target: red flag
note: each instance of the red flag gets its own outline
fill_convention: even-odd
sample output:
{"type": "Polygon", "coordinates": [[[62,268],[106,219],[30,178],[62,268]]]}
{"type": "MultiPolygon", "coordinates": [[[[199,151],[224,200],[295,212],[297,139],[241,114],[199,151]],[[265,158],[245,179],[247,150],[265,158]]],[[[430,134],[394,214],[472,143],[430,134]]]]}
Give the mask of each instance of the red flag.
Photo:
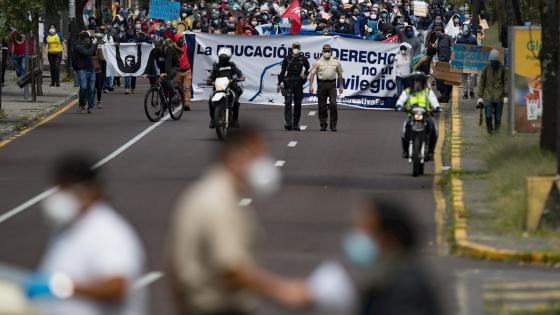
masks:
{"type": "Polygon", "coordinates": [[[300,13],[301,8],[300,5],[299,0],[294,0],[282,15],[281,17],[284,18],[289,18],[291,19],[291,23],[290,34],[293,34],[291,35],[297,34],[300,30],[302,25],[300,13]]]}
{"type": "Polygon", "coordinates": [[[399,37],[399,35],[395,35],[393,36],[392,36],[383,40],[383,42],[390,43],[398,43],[400,42],[399,37]]]}

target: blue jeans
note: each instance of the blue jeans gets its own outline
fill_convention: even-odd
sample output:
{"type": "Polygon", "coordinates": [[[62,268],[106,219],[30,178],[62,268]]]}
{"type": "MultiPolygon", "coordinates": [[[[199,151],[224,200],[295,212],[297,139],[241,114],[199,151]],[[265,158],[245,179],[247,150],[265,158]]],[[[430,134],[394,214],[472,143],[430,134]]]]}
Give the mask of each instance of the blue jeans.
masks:
{"type": "Polygon", "coordinates": [[[134,90],[136,87],[136,77],[126,76],[124,79],[125,89],[130,89],[134,90]]]}
{"type": "Polygon", "coordinates": [[[397,94],[397,98],[400,97],[401,94],[404,88],[405,82],[406,79],[402,77],[396,76],[396,80],[397,94]]]}
{"type": "Polygon", "coordinates": [[[486,101],[484,104],[486,123],[488,133],[493,134],[491,133],[499,131],[501,124],[501,120],[503,105],[503,103],[495,102],[490,102],[486,101]]]}
{"type": "Polygon", "coordinates": [[[81,70],[78,72],[79,76],[80,93],[79,98],[79,107],[85,107],[85,102],[88,101],[88,109],[93,108],[95,103],[95,87],[96,73],[92,70],[81,70]]]}
{"type": "Polygon", "coordinates": [[[25,74],[25,55],[14,55],[12,59],[14,64],[16,73],[18,78],[25,74]]]}
{"type": "Polygon", "coordinates": [[[104,79],[104,88],[107,89],[112,89],[113,87],[113,77],[109,76],[105,76],[104,79]]]}

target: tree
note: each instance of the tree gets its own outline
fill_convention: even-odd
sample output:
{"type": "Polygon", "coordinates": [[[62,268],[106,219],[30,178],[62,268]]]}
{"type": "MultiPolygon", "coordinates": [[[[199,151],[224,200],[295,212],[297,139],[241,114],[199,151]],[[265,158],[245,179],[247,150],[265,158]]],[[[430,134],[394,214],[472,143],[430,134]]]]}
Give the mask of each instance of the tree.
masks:
{"type": "MultiPolygon", "coordinates": [[[[558,107],[560,104],[558,87],[560,83],[558,73],[560,70],[558,56],[560,52],[558,45],[558,39],[560,35],[559,29],[560,25],[558,18],[560,11],[560,6],[556,0],[540,0],[540,7],[542,26],[541,72],[542,74],[543,98],[543,121],[541,133],[541,147],[550,151],[560,153],[560,147],[556,143],[559,137],[557,134],[558,124],[558,107]]],[[[560,164],[559,166],[559,175],[560,173],[560,164]]]]}

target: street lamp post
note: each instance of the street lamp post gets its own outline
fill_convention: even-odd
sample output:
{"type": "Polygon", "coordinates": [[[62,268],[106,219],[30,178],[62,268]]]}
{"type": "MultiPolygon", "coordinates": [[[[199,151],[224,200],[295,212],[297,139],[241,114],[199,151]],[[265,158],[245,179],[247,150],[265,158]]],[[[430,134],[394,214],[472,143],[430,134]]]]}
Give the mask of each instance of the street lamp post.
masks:
{"type": "Polygon", "coordinates": [[[72,68],[71,68],[73,53],[73,49],[75,36],[76,20],[75,22],[76,16],[76,11],[75,0],[69,0],[69,18],[70,20],[68,33],[68,45],[67,49],[68,53],[66,61],[67,72],[70,77],[72,74],[72,68]]]}

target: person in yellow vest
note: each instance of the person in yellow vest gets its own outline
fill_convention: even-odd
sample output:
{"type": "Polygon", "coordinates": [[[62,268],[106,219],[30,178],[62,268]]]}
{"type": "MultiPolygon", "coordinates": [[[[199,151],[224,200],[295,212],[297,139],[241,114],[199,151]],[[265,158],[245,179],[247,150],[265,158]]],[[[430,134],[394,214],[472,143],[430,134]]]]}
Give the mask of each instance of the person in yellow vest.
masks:
{"type": "Polygon", "coordinates": [[[408,158],[408,152],[407,147],[409,142],[408,135],[412,119],[411,114],[412,107],[418,107],[425,108],[428,114],[426,118],[429,128],[430,135],[428,160],[433,160],[433,155],[438,136],[438,130],[437,125],[432,117],[433,114],[440,111],[440,105],[434,92],[427,84],[427,76],[422,72],[416,71],[411,74],[409,78],[412,82],[412,87],[406,88],[401,94],[396,105],[396,111],[404,111],[409,116],[403,125],[402,140],[402,158],[408,158]]]}
{"type": "Polygon", "coordinates": [[[66,58],[67,54],[64,39],[61,33],[57,32],[56,27],[52,24],[51,24],[45,37],[43,46],[47,48],[48,54],[48,61],[50,66],[51,78],[51,82],[50,86],[60,86],[60,65],[62,60],[66,58]]]}

